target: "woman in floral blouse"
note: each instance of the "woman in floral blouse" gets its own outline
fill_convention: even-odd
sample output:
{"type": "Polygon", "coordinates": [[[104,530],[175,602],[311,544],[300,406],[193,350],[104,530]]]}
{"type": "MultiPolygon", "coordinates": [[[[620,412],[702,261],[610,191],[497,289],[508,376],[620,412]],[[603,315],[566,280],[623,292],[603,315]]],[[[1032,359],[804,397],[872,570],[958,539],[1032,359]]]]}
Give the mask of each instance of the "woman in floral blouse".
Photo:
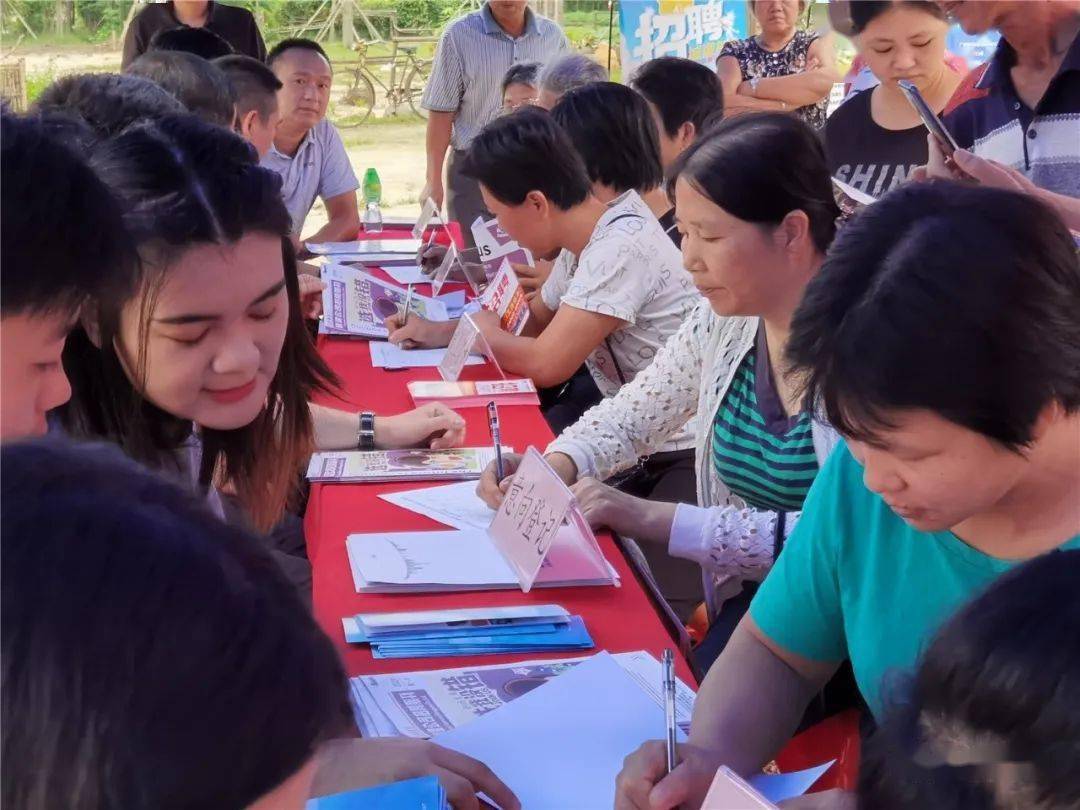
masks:
{"type": "Polygon", "coordinates": [[[762,31],[757,35],[725,44],[718,57],[717,70],[724,92],[724,107],[727,114],[752,111],[793,111],[813,127],[819,129],[824,126],[828,99],[832,87],[841,77],[835,66],[830,42],[815,32],[797,29],[796,24],[805,0],[753,0],[752,9],[762,31]]]}

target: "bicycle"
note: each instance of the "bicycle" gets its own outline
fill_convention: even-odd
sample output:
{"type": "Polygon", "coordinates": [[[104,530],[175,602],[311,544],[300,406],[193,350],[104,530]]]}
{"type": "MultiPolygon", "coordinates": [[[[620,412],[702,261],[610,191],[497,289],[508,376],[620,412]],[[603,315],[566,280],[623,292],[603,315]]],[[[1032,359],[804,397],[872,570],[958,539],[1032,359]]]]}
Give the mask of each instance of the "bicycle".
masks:
{"type": "Polygon", "coordinates": [[[367,57],[367,42],[360,41],[354,46],[361,56],[357,62],[336,63],[335,68],[353,77],[340,102],[335,105],[335,120],[342,125],[358,125],[366,122],[374,107],[376,96],[375,84],[379,86],[385,95],[388,115],[396,115],[399,107],[405,104],[416,114],[426,119],[429,112],[421,107],[420,102],[430,74],[431,60],[417,58],[417,45],[403,45],[395,38],[389,42],[392,48],[389,56],[367,57]],[[386,83],[372,67],[389,66],[389,79],[386,83]]]}

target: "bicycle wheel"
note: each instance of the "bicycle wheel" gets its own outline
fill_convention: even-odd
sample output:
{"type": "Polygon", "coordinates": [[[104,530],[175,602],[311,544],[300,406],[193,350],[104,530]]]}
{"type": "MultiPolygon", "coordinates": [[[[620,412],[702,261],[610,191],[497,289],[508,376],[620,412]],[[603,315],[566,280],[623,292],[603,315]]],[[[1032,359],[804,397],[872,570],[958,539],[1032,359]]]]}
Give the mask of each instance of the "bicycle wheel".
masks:
{"type": "Polygon", "coordinates": [[[425,87],[430,76],[431,62],[426,60],[417,60],[407,76],[404,86],[406,98],[411,109],[422,118],[427,119],[430,112],[421,106],[421,101],[425,87]]]}
{"type": "Polygon", "coordinates": [[[353,78],[353,83],[345,92],[342,97],[334,102],[334,108],[333,121],[339,127],[358,126],[366,121],[374,108],[375,98],[375,89],[370,79],[363,73],[357,70],[353,78]]]}

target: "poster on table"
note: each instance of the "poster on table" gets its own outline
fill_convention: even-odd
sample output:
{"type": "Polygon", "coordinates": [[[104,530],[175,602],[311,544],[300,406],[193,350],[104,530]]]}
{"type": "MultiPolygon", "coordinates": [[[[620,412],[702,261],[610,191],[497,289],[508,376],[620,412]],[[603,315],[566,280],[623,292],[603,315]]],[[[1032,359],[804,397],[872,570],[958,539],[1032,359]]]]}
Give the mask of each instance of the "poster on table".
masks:
{"type": "Polygon", "coordinates": [[[748,32],[747,3],[743,0],[622,0],[618,3],[622,74],[625,82],[635,68],[652,59],[663,56],[673,56],[691,59],[713,68],[724,41],[746,37],[748,32]]]}

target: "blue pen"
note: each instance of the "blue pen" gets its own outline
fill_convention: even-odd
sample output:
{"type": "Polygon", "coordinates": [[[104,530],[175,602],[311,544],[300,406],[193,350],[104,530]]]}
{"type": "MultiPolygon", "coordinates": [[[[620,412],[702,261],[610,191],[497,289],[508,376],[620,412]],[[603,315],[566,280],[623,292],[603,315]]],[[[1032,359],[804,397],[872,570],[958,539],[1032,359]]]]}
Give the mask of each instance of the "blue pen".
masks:
{"type": "Polygon", "coordinates": [[[501,434],[499,418],[497,407],[494,401],[490,401],[487,406],[489,427],[493,442],[496,456],[496,464],[497,480],[501,482],[504,477],[504,468],[501,450],[501,434]]]}

